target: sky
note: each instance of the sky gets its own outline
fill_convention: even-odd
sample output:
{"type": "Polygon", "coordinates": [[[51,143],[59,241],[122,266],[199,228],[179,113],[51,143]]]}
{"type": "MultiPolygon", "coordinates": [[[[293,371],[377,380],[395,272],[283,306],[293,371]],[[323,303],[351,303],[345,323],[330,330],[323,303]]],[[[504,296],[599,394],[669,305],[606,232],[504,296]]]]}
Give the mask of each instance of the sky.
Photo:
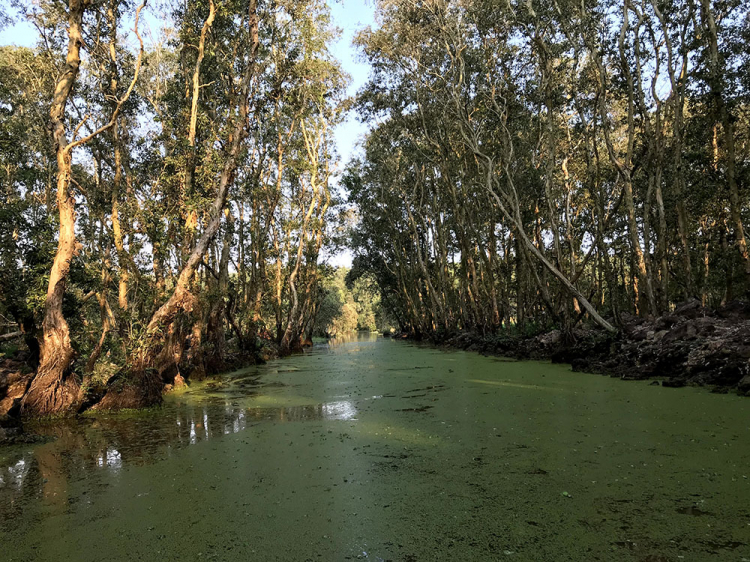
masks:
{"type": "MultiPolygon", "coordinates": [[[[332,52],[341,62],[343,68],[352,78],[348,93],[353,96],[365,83],[369,76],[369,65],[359,60],[356,48],[352,46],[352,41],[357,32],[361,29],[368,26],[374,26],[374,0],[328,0],[334,24],[342,30],[341,38],[332,47],[332,52]]],[[[358,122],[355,115],[350,114],[347,119],[336,131],[337,146],[343,163],[346,163],[353,154],[356,143],[367,130],[366,126],[358,122]]]]}
{"type": "MultiPolygon", "coordinates": [[[[342,31],[341,37],[332,47],[332,52],[341,63],[343,68],[351,77],[348,94],[353,96],[366,82],[369,76],[369,65],[360,60],[356,49],[352,44],[353,38],[360,29],[369,26],[374,26],[374,0],[327,0],[330,7],[333,21],[342,31]]],[[[357,145],[367,131],[367,125],[359,122],[355,114],[350,113],[344,122],[339,125],[335,132],[335,136],[338,152],[341,158],[342,168],[357,152],[357,145]]],[[[332,265],[339,267],[351,267],[353,255],[347,250],[343,250],[334,255],[323,255],[324,259],[332,265]]]]}
{"type": "MultiPolygon", "coordinates": [[[[356,48],[352,44],[353,38],[360,29],[374,25],[375,0],[326,0],[330,8],[333,22],[342,32],[338,41],[331,46],[332,53],[341,62],[343,69],[352,77],[347,93],[352,96],[365,84],[369,75],[369,65],[359,59],[356,48]]],[[[342,169],[357,152],[357,145],[367,131],[367,126],[359,122],[355,114],[349,114],[343,122],[338,125],[334,133],[342,169]]],[[[12,44],[31,47],[36,43],[38,36],[36,31],[28,22],[21,20],[0,31],[0,45],[12,44]]],[[[335,255],[323,256],[329,263],[336,266],[351,266],[352,254],[346,250],[335,255]]],[[[147,23],[155,21],[149,15],[145,16],[147,23]]]]}

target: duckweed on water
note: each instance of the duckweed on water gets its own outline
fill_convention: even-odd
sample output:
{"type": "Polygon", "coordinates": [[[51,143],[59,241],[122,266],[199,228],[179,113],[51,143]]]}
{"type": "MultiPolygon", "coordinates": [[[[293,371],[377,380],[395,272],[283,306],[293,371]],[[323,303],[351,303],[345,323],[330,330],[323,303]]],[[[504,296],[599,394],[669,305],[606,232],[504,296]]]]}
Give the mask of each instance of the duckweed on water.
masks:
{"type": "Polygon", "coordinates": [[[566,367],[534,362],[501,362],[469,353],[447,352],[366,336],[344,344],[315,346],[312,352],[224,376],[167,397],[164,407],[147,415],[90,417],[30,428],[56,438],[52,442],[0,450],[0,560],[346,560],[741,560],[750,556],[750,400],[693,389],[668,389],[571,372],[566,367]]]}

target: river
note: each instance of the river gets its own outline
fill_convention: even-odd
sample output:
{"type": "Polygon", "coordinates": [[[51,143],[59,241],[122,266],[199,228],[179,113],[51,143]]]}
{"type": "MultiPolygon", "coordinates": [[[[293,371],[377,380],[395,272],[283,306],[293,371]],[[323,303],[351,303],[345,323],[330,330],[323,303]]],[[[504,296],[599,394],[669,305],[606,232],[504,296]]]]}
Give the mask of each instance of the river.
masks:
{"type": "Polygon", "coordinates": [[[55,438],[45,443],[0,449],[0,560],[98,561],[103,560],[389,560],[400,561],[467,560],[733,560],[750,561],[750,400],[691,388],[673,389],[573,372],[567,366],[506,360],[465,352],[450,352],[372,336],[360,336],[349,341],[316,344],[310,352],[218,377],[166,397],[163,407],[144,412],[32,425],[28,429],[55,438]]]}

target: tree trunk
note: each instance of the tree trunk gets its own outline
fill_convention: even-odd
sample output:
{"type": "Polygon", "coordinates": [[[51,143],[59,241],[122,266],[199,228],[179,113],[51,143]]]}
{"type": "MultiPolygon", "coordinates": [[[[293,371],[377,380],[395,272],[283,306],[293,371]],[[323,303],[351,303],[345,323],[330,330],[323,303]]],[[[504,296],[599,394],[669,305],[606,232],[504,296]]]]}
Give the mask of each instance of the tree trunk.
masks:
{"type": "Polygon", "coordinates": [[[152,363],[158,352],[161,338],[159,333],[171,323],[180,311],[188,311],[192,308],[194,297],[190,291],[190,282],[197,267],[219,229],[229,189],[233,182],[241,151],[248,127],[249,102],[248,98],[250,85],[254,72],[259,42],[256,0],[249,0],[250,59],[237,95],[237,108],[238,114],[229,134],[230,146],[220,175],[218,189],[210,213],[211,218],[189,256],[180,273],[173,294],[153,315],[146,329],[146,341],[136,365],[136,371],[141,372],[152,363]]]}
{"type": "Polygon", "coordinates": [[[50,275],[42,325],[43,335],[40,344],[40,366],[23,401],[22,410],[25,415],[45,415],[65,411],[72,407],[78,395],[78,383],[68,372],[74,353],[70,343],[69,328],[62,311],[64,293],[71,262],[76,252],[74,198],[70,192],[71,170],[71,152],[65,128],[65,108],[79,71],[82,40],[82,22],[85,6],[84,0],[70,0],[68,14],[68,43],[65,68],[57,82],[50,110],[50,117],[57,164],[57,202],[59,214],[59,230],[58,245],[50,275]]]}
{"type": "Polygon", "coordinates": [[[217,284],[218,288],[216,301],[212,304],[207,325],[207,337],[212,346],[210,354],[205,360],[210,374],[220,372],[225,366],[225,338],[224,321],[226,305],[225,299],[228,295],[229,283],[229,255],[233,237],[229,222],[227,226],[220,258],[217,284]]]}
{"type": "Polygon", "coordinates": [[[744,265],[746,277],[750,280],[750,255],[741,217],[741,207],[736,176],[736,156],[733,121],[727,107],[721,73],[722,69],[718,46],[718,40],[715,20],[709,0],[701,0],[703,25],[706,29],[708,37],[711,66],[711,77],[710,84],[722,125],[726,156],[726,174],[729,191],[731,219],[734,225],[736,243],[744,265]]]}
{"type": "Polygon", "coordinates": [[[78,394],[79,383],[68,374],[74,354],[70,341],[69,328],[62,312],[62,307],[66,283],[71,263],[78,249],[75,237],[75,201],[70,189],[72,166],[72,152],[74,148],[85,143],[109,129],[115,124],[122,105],[129,97],[137,81],[143,54],[143,43],[138,32],[138,20],[146,0],[136,9],[134,30],[140,44],[140,51],[136,60],[133,78],[123,97],[118,100],[109,122],[83,138],[68,141],[65,126],[65,108],[77,77],[80,65],[80,50],[83,44],[82,20],[88,2],[81,0],[70,0],[68,12],[68,43],[65,67],[56,84],[50,111],[50,121],[57,164],[57,203],[60,217],[58,246],[51,270],[42,326],[43,336],[40,345],[40,364],[36,375],[23,401],[22,408],[23,415],[43,415],[66,411],[72,407],[78,394]]]}

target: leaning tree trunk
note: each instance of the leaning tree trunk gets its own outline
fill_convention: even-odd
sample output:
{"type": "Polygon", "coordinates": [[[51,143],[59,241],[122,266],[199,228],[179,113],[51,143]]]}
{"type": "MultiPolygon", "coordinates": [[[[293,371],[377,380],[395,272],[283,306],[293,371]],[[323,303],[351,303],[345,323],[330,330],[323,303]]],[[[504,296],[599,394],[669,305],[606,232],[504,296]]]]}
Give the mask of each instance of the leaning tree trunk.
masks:
{"type": "Polygon", "coordinates": [[[195,298],[190,291],[190,282],[197,267],[202,260],[211,242],[219,229],[229,189],[233,182],[244,140],[248,130],[249,94],[250,84],[254,74],[259,43],[257,8],[257,0],[249,0],[250,59],[237,95],[237,118],[229,134],[230,146],[220,175],[218,190],[210,212],[211,218],[180,272],[173,294],[153,315],[147,327],[145,343],[134,367],[136,373],[145,374],[145,370],[152,364],[163,342],[162,332],[175,318],[182,311],[190,311],[195,298]]]}
{"type": "Polygon", "coordinates": [[[23,414],[46,415],[70,409],[77,398],[78,384],[74,378],[67,376],[74,354],[70,341],[69,328],[62,312],[62,306],[66,281],[70,268],[70,264],[76,252],[74,199],[70,192],[71,170],[71,155],[65,128],[65,107],[78,74],[80,63],[80,51],[82,43],[82,22],[85,4],[82,0],[70,0],[68,18],[68,33],[69,37],[65,68],[57,82],[50,112],[51,125],[57,161],[57,203],[60,217],[58,246],[50,275],[42,325],[43,335],[40,344],[40,365],[23,402],[23,414]]]}
{"type": "Polygon", "coordinates": [[[58,247],[51,271],[42,326],[43,336],[40,345],[40,363],[37,373],[23,401],[23,414],[46,415],[64,411],[72,407],[78,395],[78,382],[68,373],[74,354],[70,340],[68,324],[63,316],[62,307],[66,281],[70,267],[70,263],[76,253],[74,200],[69,192],[71,159],[69,152],[62,150],[58,150],[57,200],[60,217],[58,247]]]}
{"type": "MultiPolygon", "coordinates": [[[[609,332],[615,333],[617,329],[604,319],[575,285],[551,263],[547,259],[541,251],[529,238],[524,229],[519,207],[516,203],[511,210],[506,209],[502,201],[495,191],[491,189],[491,183],[489,190],[498,206],[503,213],[517,229],[517,232],[522,242],[527,248],[542,264],[549,272],[559,280],[568,291],[571,296],[575,298],[597,324],[609,332]]],[[[491,167],[487,175],[489,180],[492,176],[491,167]]],[[[509,177],[509,170],[505,168],[506,177],[509,177]]]]}
{"type": "Polygon", "coordinates": [[[138,29],[139,16],[147,0],[143,1],[136,10],[134,31],[140,45],[132,81],[124,95],[116,104],[110,121],[85,137],[68,142],[65,126],[65,108],[77,77],[80,65],[80,49],[83,44],[82,25],[84,11],[89,3],[83,0],[70,0],[68,14],[68,44],[65,67],[56,84],[50,111],[50,121],[57,162],[57,202],[60,219],[57,251],[51,268],[42,326],[43,334],[40,346],[40,364],[35,377],[23,400],[22,411],[24,415],[44,415],[63,412],[70,409],[77,399],[79,384],[68,373],[74,354],[70,341],[69,328],[62,311],[65,288],[71,262],[77,251],[75,235],[75,202],[70,190],[72,167],[72,150],[113,127],[122,107],[132,93],[139,74],[144,48],[138,29]]]}
{"type": "MultiPolygon", "coordinates": [[[[222,212],[230,186],[233,180],[241,146],[240,137],[240,131],[234,131],[234,142],[222,171],[219,184],[219,189],[213,204],[211,212],[212,217],[191,253],[180,274],[174,291],[170,298],[154,313],[147,327],[146,343],[139,367],[144,368],[151,364],[158,352],[160,331],[174,320],[179,312],[191,310],[195,298],[190,291],[190,283],[194,273],[220,226],[222,217],[222,212]]],[[[243,125],[245,119],[240,118],[243,125]]],[[[246,115],[246,109],[241,112],[246,115]]]]}

